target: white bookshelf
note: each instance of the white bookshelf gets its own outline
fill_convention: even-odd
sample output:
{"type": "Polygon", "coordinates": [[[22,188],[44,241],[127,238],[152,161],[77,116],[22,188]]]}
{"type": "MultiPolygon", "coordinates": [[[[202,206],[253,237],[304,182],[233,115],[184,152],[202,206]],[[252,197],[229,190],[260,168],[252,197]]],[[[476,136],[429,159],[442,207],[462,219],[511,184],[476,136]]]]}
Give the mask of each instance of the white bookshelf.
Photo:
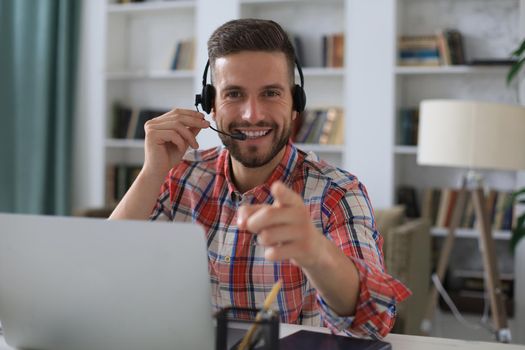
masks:
{"type": "MultiPolygon", "coordinates": [[[[240,18],[253,18],[270,19],[280,23],[287,32],[301,37],[304,60],[302,67],[305,80],[305,89],[307,97],[307,108],[313,109],[334,106],[345,109],[344,89],[343,84],[346,72],[345,68],[331,68],[321,67],[322,36],[345,31],[344,1],[340,0],[323,1],[319,0],[240,0],[240,18]]],[[[298,144],[297,146],[304,151],[316,153],[320,158],[338,166],[343,166],[344,145],[332,145],[298,144]]]]}
{"type": "MultiPolygon", "coordinates": [[[[521,0],[395,0],[379,0],[371,2],[352,0],[346,4],[347,34],[349,44],[346,53],[351,59],[345,75],[346,96],[351,102],[348,106],[347,116],[350,124],[345,136],[352,142],[345,150],[345,164],[366,183],[373,204],[377,207],[390,207],[395,201],[395,189],[401,184],[413,184],[418,189],[434,186],[457,186],[462,173],[461,169],[421,167],[416,164],[417,147],[401,146],[397,143],[397,124],[398,112],[401,107],[416,107],[423,99],[438,98],[471,99],[509,103],[516,103],[518,94],[523,97],[523,90],[517,92],[515,87],[506,87],[506,74],[509,68],[505,66],[465,66],[409,67],[397,65],[397,35],[419,35],[432,34],[444,28],[458,28],[464,35],[467,60],[506,58],[525,34],[525,2],[521,0]]],[[[524,176],[515,173],[500,172],[485,172],[487,185],[503,190],[513,190],[524,176]]]]}
{"type": "MultiPolygon", "coordinates": [[[[137,153],[143,151],[138,143],[116,142],[110,139],[112,102],[117,101],[136,107],[140,106],[170,109],[174,107],[193,108],[194,95],[200,91],[200,83],[206,56],[206,40],[215,28],[229,19],[245,17],[273,18],[290,31],[305,37],[303,50],[308,58],[303,64],[308,108],[335,106],[343,108],[345,115],[345,144],[340,146],[300,145],[305,150],[312,151],[357,175],[365,183],[375,208],[393,205],[395,187],[404,182],[413,182],[420,188],[431,183],[456,184],[461,172],[448,169],[421,169],[415,162],[417,147],[396,145],[396,112],[400,106],[416,106],[423,98],[466,98],[473,97],[503,101],[515,99],[515,92],[505,91],[505,75],[508,67],[465,66],[431,67],[401,67],[396,65],[396,33],[417,34],[433,32],[435,28],[454,27],[458,24],[494,30],[492,37],[482,30],[487,40],[495,40],[496,44],[481,48],[479,35],[466,48],[467,52],[491,53],[497,55],[511,47],[508,41],[517,36],[520,17],[524,17],[523,0],[438,0],[380,0],[369,2],[362,0],[224,0],[219,3],[212,0],[179,1],[153,1],[141,3],[119,4],[97,0],[106,4],[102,7],[105,31],[103,83],[104,114],[101,118],[104,128],[102,147],[105,154],[119,149],[137,153]],[[321,35],[344,31],[346,64],[343,68],[320,68],[321,35]],[[168,65],[172,57],[175,41],[195,37],[197,50],[194,71],[169,71],[168,65]],[[505,39],[504,29],[512,32],[511,39],[505,39]],[[456,11],[446,17],[443,12],[448,8],[456,11]],[[511,20],[503,16],[511,7],[511,20]]],[[[517,177],[510,174],[499,175],[490,173],[488,178],[502,188],[512,188],[517,177]]],[[[215,133],[205,131],[198,136],[202,147],[211,147],[220,143],[215,133]]],[[[97,165],[104,169],[108,157],[97,165]]]]}
{"type": "MultiPolygon", "coordinates": [[[[517,0],[498,1],[490,0],[476,0],[459,2],[453,0],[429,1],[397,0],[397,36],[431,34],[443,28],[458,28],[463,34],[466,59],[506,58],[519,42],[520,34],[520,23],[525,20],[523,13],[524,2],[517,0]]],[[[508,87],[505,82],[509,66],[458,66],[416,67],[398,66],[394,64],[394,73],[395,99],[392,116],[395,122],[397,135],[398,112],[402,108],[415,108],[423,99],[438,98],[465,99],[509,103],[516,103],[520,93],[515,86],[508,87]]],[[[462,176],[466,170],[450,168],[430,167],[421,167],[416,163],[417,146],[400,146],[394,138],[393,154],[394,164],[393,168],[394,190],[400,185],[412,185],[421,193],[424,188],[433,187],[458,187],[462,176]]],[[[485,186],[502,191],[512,191],[519,186],[519,173],[504,171],[483,171],[485,186]]],[[[459,229],[456,237],[469,238],[478,238],[478,232],[474,229],[459,229]]],[[[509,231],[494,231],[494,238],[507,241],[510,237],[509,231]]],[[[438,237],[446,235],[447,229],[433,228],[432,235],[438,237]]]]}
{"type": "MultiPolygon", "coordinates": [[[[429,35],[445,28],[457,28],[463,35],[465,53],[467,61],[474,59],[487,59],[508,58],[509,53],[516,47],[520,37],[520,12],[523,5],[519,0],[479,0],[461,1],[449,0],[431,1],[397,0],[396,37],[403,35],[429,35]]],[[[510,103],[516,103],[517,93],[515,87],[507,87],[505,82],[509,66],[463,66],[418,67],[394,66],[395,103],[392,114],[397,129],[398,115],[400,108],[415,108],[423,99],[442,98],[463,99],[510,103]]],[[[421,167],[416,164],[417,146],[400,146],[395,139],[393,150],[394,158],[394,186],[412,184],[420,191],[428,184],[429,180],[416,180],[425,176],[430,176],[430,182],[446,184],[450,187],[458,185],[461,172],[456,169],[436,169],[436,177],[431,174],[432,167],[421,167]]],[[[517,186],[515,174],[492,172],[485,185],[502,190],[514,190],[517,186]]]]}
{"type": "MultiPolygon", "coordinates": [[[[256,17],[276,20],[287,30],[306,38],[303,49],[309,60],[303,67],[307,97],[307,109],[334,106],[344,108],[346,102],[343,84],[346,72],[344,68],[321,68],[321,35],[345,31],[344,0],[323,1],[319,0],[226,0],[219,3],[209,0],[181,1],[177,0],[121,4],[111,1],[104,5],[106,31],[104,80],[105,92],[103,97],[105,101],[103,122],[105,126],[103,147],[104,157],[103,167],[122,164],[132,166],[140,165],[143,161],[144,140],[113,139],[111,134],[112,126],[112,109],[115,102],[131,107],[162,109],[168,110],[174,107],[193,108],[194,96],[201,88],[202,71],[207,58],[206,41],[215,28],[229,19],[245,17],[256,17]],[[169,70],[176,42],[194,37],[196,49],[195,70],[169,70]]],[[[315,152],[321,158],[342,167],[345,145],[323,145],[299,144],[300,148],[308,152],[315,152]]],[[[205,129],[197,138],[201,147],[206,148],[220,144],[220,140],[214,132],[205,129]]]]}

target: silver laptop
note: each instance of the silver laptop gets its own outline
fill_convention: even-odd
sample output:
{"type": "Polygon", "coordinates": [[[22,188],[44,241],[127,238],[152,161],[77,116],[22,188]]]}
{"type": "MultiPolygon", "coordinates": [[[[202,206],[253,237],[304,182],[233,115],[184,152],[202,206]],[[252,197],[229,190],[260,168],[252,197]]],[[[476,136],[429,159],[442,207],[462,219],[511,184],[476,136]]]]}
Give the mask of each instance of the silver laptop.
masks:
{"type": "Polygon", "coordinates": [[[7,343],[11,346],[24,349],[112,350],[153,349],[214,349],[214,332],[204,230],[196,224],[130,221],[5,214],[0,214],[0,320],[7,343]]]}

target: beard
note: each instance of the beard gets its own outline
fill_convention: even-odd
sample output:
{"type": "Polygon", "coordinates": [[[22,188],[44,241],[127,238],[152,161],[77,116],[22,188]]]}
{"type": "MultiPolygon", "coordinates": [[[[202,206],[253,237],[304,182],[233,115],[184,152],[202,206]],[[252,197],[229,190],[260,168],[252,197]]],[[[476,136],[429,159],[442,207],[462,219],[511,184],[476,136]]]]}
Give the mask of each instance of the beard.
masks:
{"type": "MultiPolygon", "coordinates": [[[[267,151],[261,149],[257,146],[247,146],[243,144],[243,141],[239,141],[225,135],[219,134],[219,136],[223,144],[229,151],[231,156],[247,168],[257,168],[265,165],[275,158],[275,157],[283,148],[287,144],[292,132],[291,123],[284,126],[282,130],[279,130],[277,125],[274,123],[261,122],[256,124],[256,126],[263,127],[271,127],[272,129],[270,136],[272,137],[271,148],[267,151]]],[[[245,127],[250,125],[242,124],[232,124],[230,127],[230,131],[238,127],[245,127]]]]}

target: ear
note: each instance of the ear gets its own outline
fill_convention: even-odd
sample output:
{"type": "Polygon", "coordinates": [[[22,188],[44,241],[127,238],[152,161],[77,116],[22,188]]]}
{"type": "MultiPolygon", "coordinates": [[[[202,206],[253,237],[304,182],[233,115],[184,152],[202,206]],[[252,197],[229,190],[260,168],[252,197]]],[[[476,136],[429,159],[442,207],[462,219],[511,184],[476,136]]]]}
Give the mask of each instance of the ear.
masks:
{"type": "Polygon", "coordinates": [[[293,111],[292,114],[292,121],[294,121],[299,115],[300,114],[296,111],[293,111]]]}
{"type": "Polygon", "coordinates": [[[210,115],[211,115],[213,120],[215,121],[216,120],[216,116],[215,109],[213,106],[209,114],[210,115]]]}

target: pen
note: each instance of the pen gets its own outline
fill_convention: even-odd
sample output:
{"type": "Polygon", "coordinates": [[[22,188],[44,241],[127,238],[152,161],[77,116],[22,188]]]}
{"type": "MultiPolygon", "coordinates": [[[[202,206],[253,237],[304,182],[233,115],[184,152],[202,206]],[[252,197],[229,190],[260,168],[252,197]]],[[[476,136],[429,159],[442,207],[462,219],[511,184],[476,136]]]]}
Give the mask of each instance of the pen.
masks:
{"type": "Polygon", "coordinates": [[[261,321],[264,313],[269,309],[271,305],[274,301],[281,287],[282,281],[279,279],[274,285],[264,301],[262,309],[258,312],[256,316],[255,321],[249,329],[238,347],[239,350],[246,350],[257,327],[257,322],[261,321]]]}

